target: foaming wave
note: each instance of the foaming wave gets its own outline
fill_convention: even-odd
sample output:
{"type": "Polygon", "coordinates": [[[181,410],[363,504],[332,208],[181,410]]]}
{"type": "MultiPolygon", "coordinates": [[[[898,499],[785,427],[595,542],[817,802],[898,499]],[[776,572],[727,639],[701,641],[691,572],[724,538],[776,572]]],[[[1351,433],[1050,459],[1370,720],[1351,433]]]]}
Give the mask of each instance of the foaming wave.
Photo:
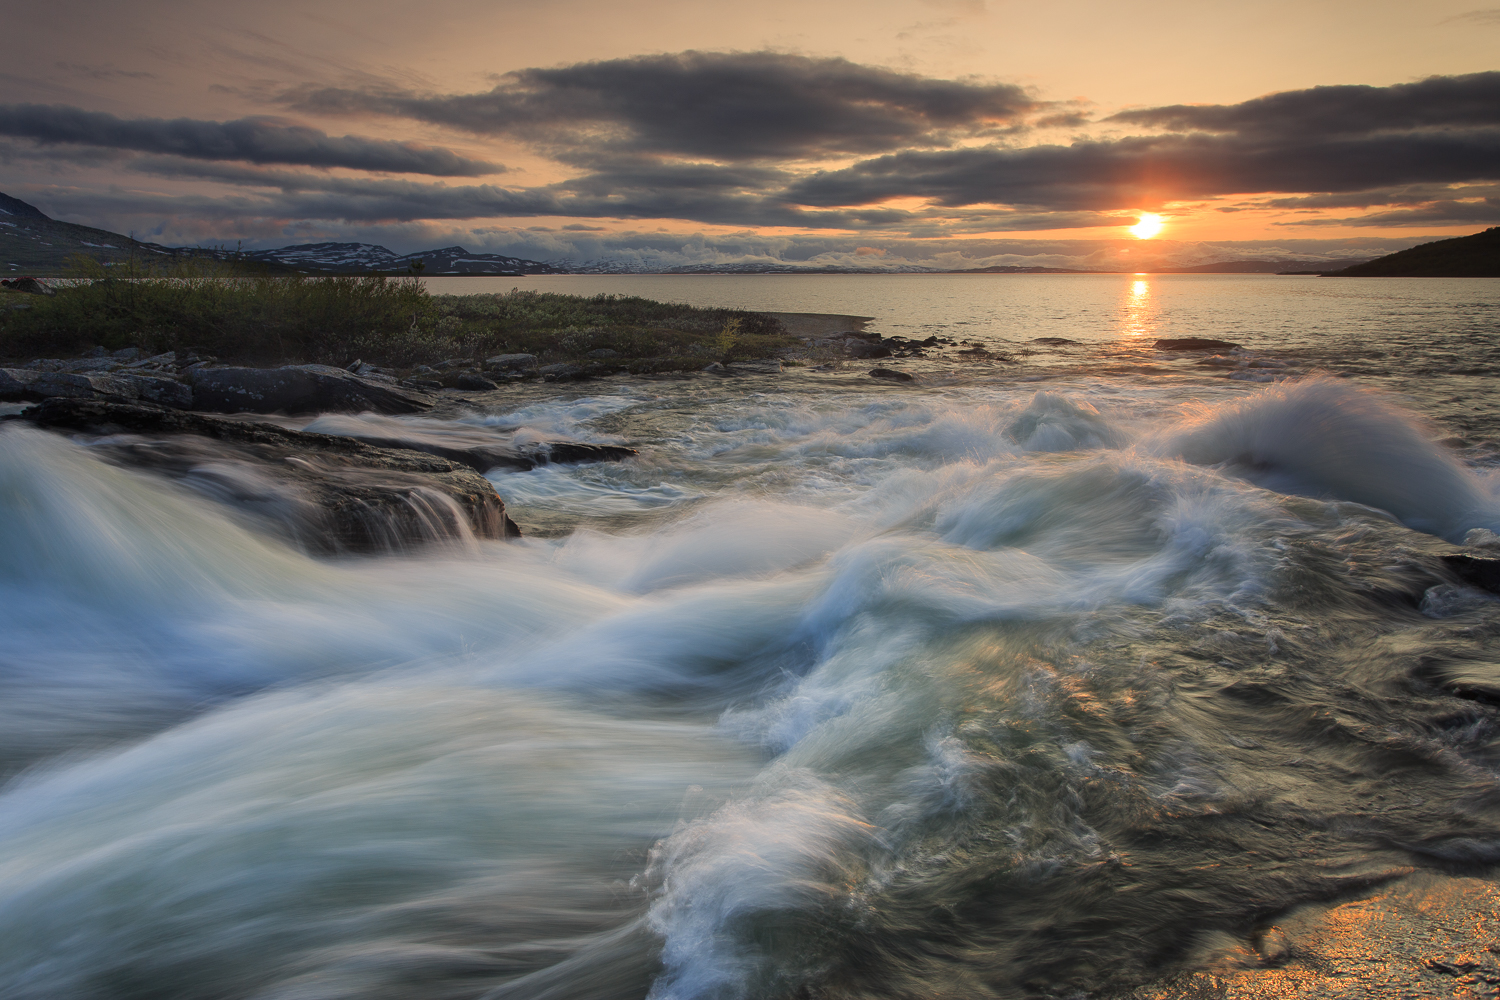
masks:
{"type": "Polygon", "coordinates": [[[1198,465],[1223,465],[1259,485],[1282,492],[1350,501],[1385,510],[1410,527],[1458,542],[1470,528],[1500,528],[1500,502],[1478,477],[1426,436],[1417,418],[1378,394],[1337,380],[1318,378],[1276,386],[1239,403],[1222,406],[1203,413],[1187,427],[1164,435],[1154,447],[1198,465]]]}
{"type": "Polygon", "coordinates": [[[467,997],[502,985],[522,996],[554,995],[561,977],[569,997],[642,996],[652,974],[650,942],[640,925],[647,892],[629,886],[654,841],[719,802],[730,787],[750,778],[751,761],[700,725],[605,718],[515,693],[363,683],[266,695],[214,712],[125,751],[31,775],[0,793],[0,981],[11,996],[100,996],[153,992],[176,996],[467,997]]]}

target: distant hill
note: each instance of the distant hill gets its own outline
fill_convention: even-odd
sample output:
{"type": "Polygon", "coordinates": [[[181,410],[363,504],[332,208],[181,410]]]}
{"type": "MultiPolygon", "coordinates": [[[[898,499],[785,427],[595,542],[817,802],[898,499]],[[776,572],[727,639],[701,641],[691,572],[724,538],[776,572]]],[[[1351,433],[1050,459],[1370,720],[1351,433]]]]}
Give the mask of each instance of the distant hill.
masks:
{"type": "Polygon", "coordinates": [[[1423,244],[1357,265],[1334,271],[1322,271],[1323,276],[1487,277],[1500,277],[1500,226],[1472,235],[1423,244]]]}
{"type": "Polygon", "coordinates": [[[22,275],[60,275],[65,271],[67,258],[81,253],[104,262],[118,263],[134,256],[154,258],[173,256],[168,248],[139,242],[117,233],[53,220],[33,206],[11,196],[0,194],[0,272],[22,275]]]}
{"type": "Polygon", "coordinates": [[[1145,269],[1150,273],[1263,273],[1274,274],[1292,272],[1316,273],[1327,269],[1331,266],[1346,265],[1350,266],[1363,263],[1370,258],[1347,258],[1342,260],[1241,260],[1220,262],[1183,267],[1155,267],[1145,269]]]}
{"type": "Polygon", "coordinates": [[[511,276],[566,273],[565,269],[549,263],[491,254],[472,253],[458,246],[399,255],[384,247],[372,244],[327,242],[297,245],[269,250],[246,252],[246,259],[283,265],[300,271],[353,274],[406,274],[417,271],[424,276],[483,275],[511,276]]]}
{"type": "MultiPolygon", "coordinates": [[[[220,249],[176,248],[138,241],[121,234],[51,219],[34,206],[0,192],[0,273],[42,277],[66,275],[72,257],[81,254],[109,266],[120,265],[132,260],[137,262],[170,261],[174,259],[197,258],[238,262],[241,258],[233,252],[220,249]]],[[[252,266],[255,271],[276,274],[289,272],[278,264],[264,263],[252,266]]]]}
{"type": "Polygon", "coordinates": [[[473,254],[458,246],[399,255],[382,246],[357,243],[324,243],[296,245],[273,250],[241,252],[219,248],[176,248],[138,241],[122,234],[54,220],[22,200],[0,193],[0,274],[58,276],[67,272],[69,258],[81,253],[109,266],[132,260],[170,260],[174,258],[203,258],[251,266],[252,270],[273,274],[409,274],[415,269],[425,276],[468,275],[510,275],[566,273],[566,269],[552,264],[492,254],[473,254]]]}

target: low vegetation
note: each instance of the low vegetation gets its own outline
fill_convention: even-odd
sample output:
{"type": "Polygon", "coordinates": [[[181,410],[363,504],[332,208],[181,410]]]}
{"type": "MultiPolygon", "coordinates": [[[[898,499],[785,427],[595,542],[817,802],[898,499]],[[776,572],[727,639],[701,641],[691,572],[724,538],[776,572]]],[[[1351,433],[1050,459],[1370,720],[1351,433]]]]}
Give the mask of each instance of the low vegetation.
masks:
{"type": "Polygon", "coordinates": [[[214,261],[176,261],[155,268],[133,263],[106,269],[92,260],[79,260],[53,296],[9,294],[0,299],[0,360],[72,356],[96,347],[188,352],[257,365],[306,362],[345,365],[356,359],[393,368],[409,368],[455,358],[479,359],[499,353],[534,353],[542,363],[583,361],[596,351],[633,370],[683,370],[699,368],[709,361],[769,356],[796,343],[773,316],[733,310],[703,309],[627,296],[586,297],[516,290],[504,294],[432,296],[416,278],[247,276],[214,261]]]}

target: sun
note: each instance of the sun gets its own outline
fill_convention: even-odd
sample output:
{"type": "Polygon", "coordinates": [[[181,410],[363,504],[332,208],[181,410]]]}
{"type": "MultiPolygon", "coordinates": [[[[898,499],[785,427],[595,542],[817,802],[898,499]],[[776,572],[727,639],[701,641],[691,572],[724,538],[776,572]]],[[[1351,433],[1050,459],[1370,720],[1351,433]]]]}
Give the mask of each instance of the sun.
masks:
{"type": "Polygon", "coordinates": [[[1163,221],[1160,215],[1152,213],[1142,213],[1137,224],[1129,228],[1131,233],[1140,239],[1150,239],[1159,233],[1163,227],[1163,221]]]}

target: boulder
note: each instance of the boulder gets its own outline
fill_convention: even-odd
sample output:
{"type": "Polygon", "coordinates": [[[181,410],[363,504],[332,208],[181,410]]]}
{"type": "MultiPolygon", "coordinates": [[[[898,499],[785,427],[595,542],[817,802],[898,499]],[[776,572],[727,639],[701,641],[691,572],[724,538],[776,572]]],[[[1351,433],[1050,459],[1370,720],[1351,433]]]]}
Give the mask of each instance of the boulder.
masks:
{"type": "Polygon", "coordinates": [[[430,409],[434,402],[426,394],[353,374],[343,369],[320,365],[299,365],[268,369],[240,368],[204,368],[192,370],[193,408],[205,412],[231,413],[240,412],[297,414],[346,411],[372,411],[388,414],[416,413],[430,409]]]}
{"type": "Polygon", "coordinates": [[[270,424],[144,406],[55,397],[25,411],[20,417],[42,427],[109,438],[94,445],[93,452],[116,464],[141,468],[182,482],[253,517],[313,552],[329,554],[396,550],[418,544],[469,538],[502,539],[521,535],[491,483],[467,465],[427,453],[397,448],[383,448],[349,437],[294,431],[270,424]]]}
{"type": "Polygon", "coordinates": [[[193,393],[187,385],[170,378],[125,374],[42,372],[24,369],[0,369],[0,400],[36,400],[54,398],[95,400],[109,402],[131,402],[144,401],[177,409],[191,408],[193,393]]]}
{"type": "Polygon", "coordinates": [[[564,363],[558,363],[540,367],[536,371],[546,381],[569,381],[587,377],[587,373],[581,367],[564,363]]]}
{"type": "Polygon", "coordinates": [[[500,355],[485,359],[484,364],[485,368],[512,369],[537,368],[538,358],[530,354],[518,353],[500,355]]]}
{"type": "Polygon", "coordinates": [[[38,373],[30,369],[0,369],[0,401],[10,401],[40,398],[33,394],[30,387],[38,377],[38,373]]]}
{"type": "Polygon", "coordinates": [[[1154,348],[1162,350],[1189,351],[1197,351],[1210,350],[1217,351],[1238,349],[1238,344],[1215,339],[1191,337],[1174,339],[1159,339],[1155,341],[1154,348]]]}
{"type": "Polygon", "coordinates": [[[876,368],[869,372],[869,377],[885,380],[908,383],[914,381],[913,376],[907,373],[885,368],[876,368]]]}
{"type": "Polygon", "coordinates": [[[858,359],[874,359],[890,357],[892,353],[890,348],[881,343],[864,340],[847,339],[846,344],[846,351],[851,358],[858,359]]]}
{"type": "Polygon", "coordinates": [[[1500,594],[1500,557],[1462,553],[1451,553],[1442,556],[1443,563],[1462,581],[1472,586],[1494,593],[1500,594]]]}
{"type": "Polygon", "coordinates": [[[500,388],[495,382],[472,371],[463,371],[449,376],[445,376],[440,380],[445,387],[471,391],[490,391],[500,388]]]}

